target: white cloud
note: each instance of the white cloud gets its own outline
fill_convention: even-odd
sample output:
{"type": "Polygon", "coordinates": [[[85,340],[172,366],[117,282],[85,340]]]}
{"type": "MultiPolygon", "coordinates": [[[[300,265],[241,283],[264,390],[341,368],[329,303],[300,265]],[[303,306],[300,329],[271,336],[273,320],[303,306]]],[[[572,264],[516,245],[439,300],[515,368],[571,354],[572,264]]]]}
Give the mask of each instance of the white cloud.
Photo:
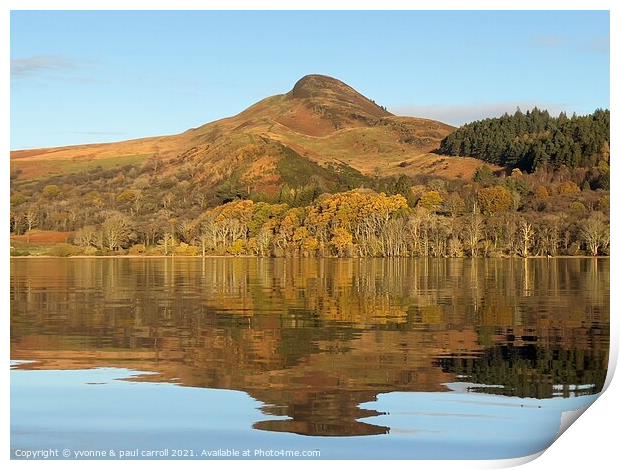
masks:
{"type": "Polygon", "coordinates": [[[60,56],[42,55],[24,58],[14,59],[11,60],[11,76],[15,79],[20,79],[38,75],[59,72],[64,72],[76,69],[77,65],[72,61],[66,58],[60,56]]]}

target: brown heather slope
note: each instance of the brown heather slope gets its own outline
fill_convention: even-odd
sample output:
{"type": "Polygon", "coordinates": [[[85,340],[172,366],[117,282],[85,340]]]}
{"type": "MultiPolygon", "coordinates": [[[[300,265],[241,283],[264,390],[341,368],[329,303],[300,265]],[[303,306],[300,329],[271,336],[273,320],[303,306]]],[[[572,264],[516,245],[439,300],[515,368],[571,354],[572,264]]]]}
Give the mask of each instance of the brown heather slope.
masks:
{"type": "Polygon", "coordinates": [[[123,142],[16,151],[11,152],[11,171],[18,180],[43,179],[50,176],[75,173],[97,167],[110,168],[139,163],[150,159],[172,174],[183,168],[192,168],[193,177],[215,186],[230,178],[254,188],[259,187],[266,192],[273,192],[290,179],[290,173],[300,166],[300,177],[319,175],[329,179],[324,170],[332,165],[348,166],[366,175],[431,174],[451,178],[471,178],[482,162],[467,158],[448,158],[429,153],[454,129],[443,123],[426,119],[394,116],[341,81],[323,75],[309,75],[298,81],[290,92],[264,99],[235,116],[213,122],[177,135],[133,140],[123,142]]]}

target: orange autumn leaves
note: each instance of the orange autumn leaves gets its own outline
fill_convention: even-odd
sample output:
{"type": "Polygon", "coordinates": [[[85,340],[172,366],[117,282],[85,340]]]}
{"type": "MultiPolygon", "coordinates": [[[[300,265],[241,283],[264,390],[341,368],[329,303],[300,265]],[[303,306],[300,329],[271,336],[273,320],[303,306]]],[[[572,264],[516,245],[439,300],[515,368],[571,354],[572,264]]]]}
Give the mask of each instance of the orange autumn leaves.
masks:
{"type": "Polygon", "coordinates": [[[403,215],[409,210],[406,199],[400,195],[388,196],[383,193],[378,194],[372,191],[358,190],[320,197],[308,208],[289,208],[284,204],[271,204],[246,200],[232,202],[206,212],[199,224],[206,251],[217,253],[263,255],[272,250],[275,254],[284,255],[288,253],[309,256],[317,254],[343,256],[354,254],[355,248],[366,240],[369,235],[379,236],[386,225],[395,218],[403,215]]]}

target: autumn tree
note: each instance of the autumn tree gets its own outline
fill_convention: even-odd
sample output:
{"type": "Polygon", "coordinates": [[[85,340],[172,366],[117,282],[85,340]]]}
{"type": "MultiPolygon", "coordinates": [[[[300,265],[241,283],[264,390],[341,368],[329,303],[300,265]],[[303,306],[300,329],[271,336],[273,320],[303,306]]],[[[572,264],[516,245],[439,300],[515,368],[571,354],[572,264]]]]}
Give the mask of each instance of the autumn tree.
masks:
{"type": "Polygon", "coordinates": [[[97,246],[97,227],[90,225],[84,227],[77,231],[74,237],[74,242],[78,245],[84,247],[93,246],[97,246]]]}
{"type": "Polygon", "coordinates": [[[588,252],[593,256],[598,256],[601,251],[605,251],[609,247],[610,239],[610,232],[609,225],[601,212],[594,212],[583,224],[581,228],[581,236],[583,241],[586,245],[588,252]]]}
{"type": "Polygon", "coordinates": [[[61,193],[61,189],[58,185],[52,184],[51,185],[47,185],[43,188],[42,193],[42,194],[45,198],[52,199],[57,198],[61,193]]]}
{"type": "Polygon", "coordinates": [[[438,191],[429,191],[424,193],[420,199],[418,203],[420,206],[426,209],[431,212],[437,212],[441,207],[444,201],[442,197],[438,191]]]}
{"type": "Polygon", "coordinates": [[[120,213],[113,213],[102,223],[102,230],[103,240],[107,248],[112,251],[121,249],[127,242],[133,238],[134,234],[132,228],[132,224],[128,217],[120,213]]]}
{"type": "Polygon", "coordinates": [[[481,210],[483,213],[491,215],[512,210],[513,202],[512,196],[509,190],[502,186],[491,186],[493,187],[484,188],[479,191],[477,195],[481,210]]]}
{"type": "Polygon", "coordinates": [[[341,257],[349,254],[352,247],[352,243],[353,239],[352,234],[343,227],[336,227],[333,231],[331,238],[330,243],[334,248],[337,255],[341,257]]]}

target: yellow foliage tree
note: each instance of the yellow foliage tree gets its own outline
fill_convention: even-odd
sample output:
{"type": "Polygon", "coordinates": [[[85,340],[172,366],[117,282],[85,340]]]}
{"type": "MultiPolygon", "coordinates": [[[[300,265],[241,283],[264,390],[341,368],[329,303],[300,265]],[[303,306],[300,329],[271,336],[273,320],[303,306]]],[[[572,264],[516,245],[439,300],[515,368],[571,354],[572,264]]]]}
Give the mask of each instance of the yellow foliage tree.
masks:
{"type": "Polygon", "coordinates": [[[338,227],[334,229],[330,243],[334,248],[338,256],[343,256],[347,255],[352,246],[353,239],[352,234],[342,227],[338,227]]]}
{"type": "Polygon", "coordinates": [[[418,203],[419,206],[424,208],[431,212],[437,212],[441,207],[444,202],[443,198],[438,191],[428,191],[422,195],[418,203]]]}
{"type": "Polygon", "coordinates": [[[494,214],[509,211],[513,205],[513,200],[512,195],[508,189],[502,186],[495,186],[481,189],[478,193],[478,200],[480,204],[482,212],[488,214],[494,214]]]}

